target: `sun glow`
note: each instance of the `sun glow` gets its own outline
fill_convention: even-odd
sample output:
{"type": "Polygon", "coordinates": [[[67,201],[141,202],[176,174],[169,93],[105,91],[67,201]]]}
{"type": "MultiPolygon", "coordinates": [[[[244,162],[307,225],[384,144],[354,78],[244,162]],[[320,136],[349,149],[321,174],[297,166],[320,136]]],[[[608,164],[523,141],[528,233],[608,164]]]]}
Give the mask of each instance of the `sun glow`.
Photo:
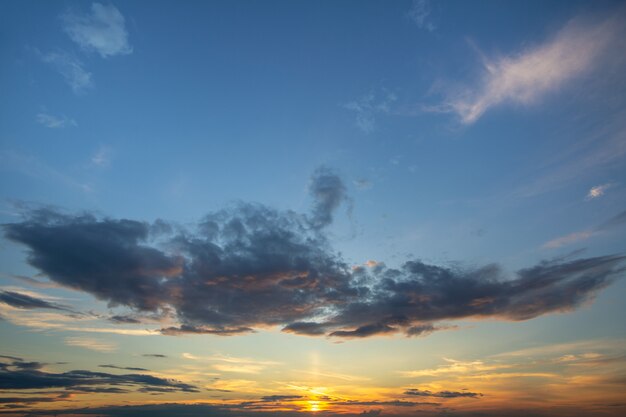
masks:
{"type": "Polygon", "coordinates": [[[309,401],[308,404],[308,411],[312,412],[316,412],[321,410],[319,401],[309,401]]]}

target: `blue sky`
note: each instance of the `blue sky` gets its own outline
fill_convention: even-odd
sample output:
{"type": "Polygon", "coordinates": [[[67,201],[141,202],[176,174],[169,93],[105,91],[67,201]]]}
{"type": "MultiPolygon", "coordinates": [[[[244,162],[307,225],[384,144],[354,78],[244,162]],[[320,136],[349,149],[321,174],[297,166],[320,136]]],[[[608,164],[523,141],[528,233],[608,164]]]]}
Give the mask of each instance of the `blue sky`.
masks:
{"type": "MultiPolygon", "coordinates": [[[[377,265],[400,271],[407,260],[474,273],[486,265],[499,264],[504,279],[514,279],[518,270],[541,266],[544,259],[561,266],[572,260],[624,255],[626,223],[626,78],[624,5],[617,1],[397,1],[143,2],[7,1],[0,4],[0,197],[0,221],[6,227],[0,250],[2,288],[99,315],[136,314],[137,305],[73,282],[33,258],[44,255],[18,225],[53,227],[33,220],[37,208],[63,215],[63,228],[125,219],[150,224],[161,218],[180,236],[149,238],[145,245],[163,252],[173,268],[175,256],[194,258],[175,245],[196,232],[204,216],[222,210],[224,216],[243,202],[256,202],[280,213],[295,212],[297,226],[306,229],[307,244],[318,239],[347,268],[369,268],[375,282],[377,265]],[[332,223],[312,227],[320,213],[331,216],[332,223]],[[36,284],[15,276],[35,277],[36,284]]],[[[519,310],[485,314],[488,321],[477,321],[474,314],[442,316],[431,322],[420,315],[412,324],[435,325],[436,334],[423,338],[377,337],[357,342],[369,353],[386,344],[407,353],[416,341],[426,344],[426,356],[468,339],[468,357],[499,354],[479,341],[493,332],[508,335],[500,353],[530,346],[624,339],[624,280],[607,278],[606,284],[520,323],[519,310]]],[[[28,354],[41,361],[63,361],[62,355],[49,360],[33,343],[86,347],[84,354],[122,354],[146,349],[132,337],[113,333],[109,342],[87,330],[68,330],[63,318],[32,318],[12,303],[0,323],[1,333],[14,336],[6,355],[28,354]]],[[[262,323],[246,323],[259,332],[226,338],[208,335],[185,337],[150,336],[169,346],[168,355],[182,355],[205,338],[244,357],[256,357],[245,340],[257,338],[266,356],[278,339],[295,349],[335,349],[327,339],[285,335],[272,326],[294,324],[291,320],[274,321],[265,309],[262,323]]],[[[216,322],[197,320],[186,306],[164,300],[153,313],[169,325],[215,326],[216,322]]],[[[347,309],[333,318],[331,333],[356,331],[372,323],[357,322],[347,309]]],[[[169,279],[170,269],[158,272],[169,279]]]]}

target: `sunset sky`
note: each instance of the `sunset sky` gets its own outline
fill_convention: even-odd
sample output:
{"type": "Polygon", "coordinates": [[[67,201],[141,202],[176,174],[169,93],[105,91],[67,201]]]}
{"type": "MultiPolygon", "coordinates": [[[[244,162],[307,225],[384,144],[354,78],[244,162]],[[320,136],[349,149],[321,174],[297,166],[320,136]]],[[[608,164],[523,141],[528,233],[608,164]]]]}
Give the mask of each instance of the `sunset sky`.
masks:
{"type": "Polygon", "coordinates": [[[385,416],[626,416],[626,4],[622,1],[427,1],[81,1],[6,0],[0,8],[0,416],[194,417],[385,416]]]}

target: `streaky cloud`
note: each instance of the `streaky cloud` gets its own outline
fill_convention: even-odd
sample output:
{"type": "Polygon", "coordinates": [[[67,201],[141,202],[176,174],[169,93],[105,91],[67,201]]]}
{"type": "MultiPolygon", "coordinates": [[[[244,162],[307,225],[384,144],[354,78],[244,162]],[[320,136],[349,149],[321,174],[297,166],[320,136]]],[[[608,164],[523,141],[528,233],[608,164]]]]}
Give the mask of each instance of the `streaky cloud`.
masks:
{"type": "Polygon", "coordinates": [[[200,392],[198,388],[192,385],[173,380],[153,376],[145,374],[127,374],[117,375],[101,372],[96,372],[85,370],[75,370],[59,373],[41,371],[36,368],[26,368],[22,366],[23,362],[16,361],[0,367],[0,389],[7,390],[23,390],[57,388],[62,388],[78,390],[107,389],[111,386],[150,388],[165,388],[181,392],[200,392]]]}
{"type": "Polygon", "coordinates": [[[12,291],[0,291],[0,301],[13,307],[24,309],[34,309],[38,308],[45,309],[50,309],[68,311],[73,312],[66,307],[37,298],[30,295],[12,291]]]}
{"type": "Polygon", "coordinates": [[[535,104],[547,94],[563,87],[568,83],[600,66],[605,53],[610,50],[613,42],[624,34],[624,10],[619,10],[617,15],[600,22],[592,23],[584,22],[580,19],[574,19],[569,22],[551,38],[542,43],[518,52],[494,58],[483,57],[483,77],[477,84],[462,91],[451,92],[443,104],[426,109],[431,111],[455,113],[463,124],[469,125],[475,122],[490,109],[496,106],[509,103],[524,105],[535,104]]]}
{"type": "Polygon", "coordinates": [[[63,77],[65,81],[70,87],[75,94],[81,94],[94,87],[94,83],[92,78],[92,74],[85,69],[83,62],[73,55],[63,51],[58,51],[56,52],[50,52],[42,56],[42,60],[46,63],[50,65],[63,77]]]}
{"type": "Polygon", "coordinates": [[[442,391],[434,392],[427,390],[422,390],[412,388],[414,389],[409,389],[404,392],[405,395],[425,397],[448,398],[478,398],[484,395],[480,393],[476,393],[468,391],[442,391]]]}

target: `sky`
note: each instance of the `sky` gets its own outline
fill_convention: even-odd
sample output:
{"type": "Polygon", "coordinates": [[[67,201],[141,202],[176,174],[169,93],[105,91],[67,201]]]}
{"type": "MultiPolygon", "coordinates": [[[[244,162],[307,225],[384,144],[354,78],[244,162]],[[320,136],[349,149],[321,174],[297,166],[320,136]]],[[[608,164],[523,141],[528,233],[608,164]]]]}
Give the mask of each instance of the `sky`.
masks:
{"type": "Polygon", "coordinates": [[[0,6],[0,415],[15,416],[360,416],[620,416],[626,413],[626,156],[626,5],[619,1],[275,1],[7,1],[0,6]]]}

